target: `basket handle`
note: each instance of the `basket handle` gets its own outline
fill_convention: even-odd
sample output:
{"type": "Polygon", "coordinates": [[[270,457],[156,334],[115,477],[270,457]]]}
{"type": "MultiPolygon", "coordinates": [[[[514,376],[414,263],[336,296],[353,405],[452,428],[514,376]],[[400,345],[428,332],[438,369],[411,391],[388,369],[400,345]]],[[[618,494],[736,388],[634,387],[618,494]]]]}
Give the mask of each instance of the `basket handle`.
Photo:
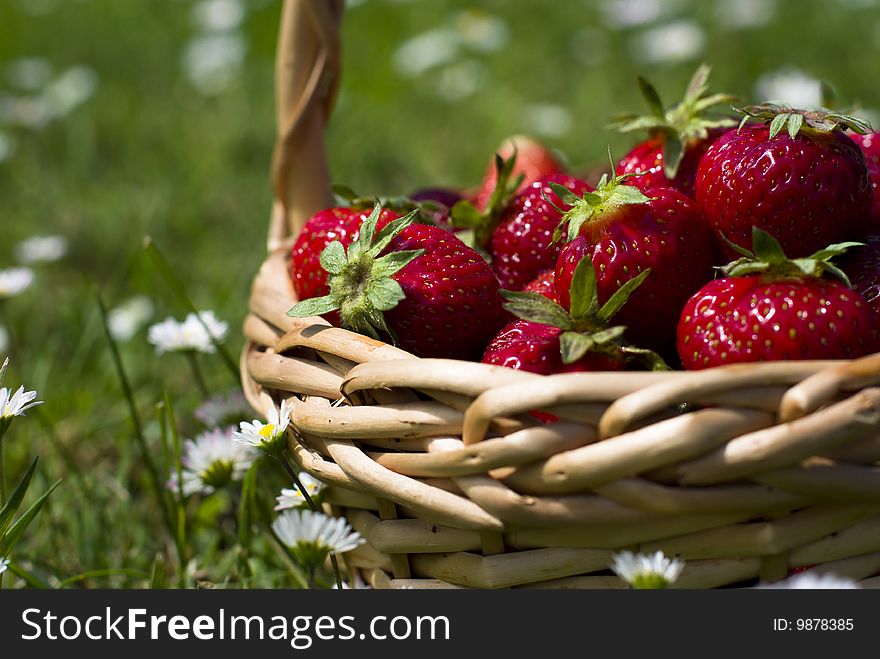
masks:
{"type": "Polygon", "coordinates": [[[273,155],[271,175],[275,200],[272,209],[267,245],[270,252],[283,247],[314,213],[333,204],[324,140],[324,130],[335,100],[339,80],[340,62],[339,30],[343,8],[343,0],[285,0],[282,12],[276,58],[276,93],[277,139],[273,155]]]}

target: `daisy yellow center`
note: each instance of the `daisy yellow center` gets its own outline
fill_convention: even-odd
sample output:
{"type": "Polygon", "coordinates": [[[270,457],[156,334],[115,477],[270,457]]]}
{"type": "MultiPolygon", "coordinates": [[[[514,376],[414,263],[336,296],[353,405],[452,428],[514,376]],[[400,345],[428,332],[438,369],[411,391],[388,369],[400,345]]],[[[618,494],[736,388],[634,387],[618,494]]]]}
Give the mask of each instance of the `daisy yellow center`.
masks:
{"type": "Polygon", "coordinates": [[[265,439],[270,439],[274,436],[275,432],[275,424],[265,424],[258,432],[258,434],[265,439]]]}

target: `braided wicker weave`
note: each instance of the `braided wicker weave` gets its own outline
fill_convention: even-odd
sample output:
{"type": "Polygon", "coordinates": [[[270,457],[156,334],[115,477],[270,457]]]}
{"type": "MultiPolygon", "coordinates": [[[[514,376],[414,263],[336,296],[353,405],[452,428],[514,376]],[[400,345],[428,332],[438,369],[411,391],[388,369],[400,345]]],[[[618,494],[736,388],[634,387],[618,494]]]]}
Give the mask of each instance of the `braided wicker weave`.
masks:
{"type": "Polygon", "coordinates": [[[705,588],[785,577],[791,567],[812,565],[880,587],[880,537],[880,354],[851,362],[792,362],[724,367],[699,372],[566,374],[547,377],[475,363],[420,359],[389,345],[331,326],[320,318],[294,319],[285,314],[295,301],[286,269],[291,238],[313,212],[333,205],[322,137],[338,83],[341,3],[324,0],[285,0],[277,59],[278,139],[273,165],[274,202],[266,260],[254,280],[241,363],[243,389],[253,408],[263,415],[286,398],[292,405],[290,451],[302,469],[329,484],[326,502],[370,541],[348,559],[376,587],[520,587],[613,588],[625,585],[607,571],[612,552],[624,548],[645,551],[659,549],[688,561],[678,586],[705,588]],[[528,413],[538,409],[557,415],[560,422],[541,426],[528,413]]]}

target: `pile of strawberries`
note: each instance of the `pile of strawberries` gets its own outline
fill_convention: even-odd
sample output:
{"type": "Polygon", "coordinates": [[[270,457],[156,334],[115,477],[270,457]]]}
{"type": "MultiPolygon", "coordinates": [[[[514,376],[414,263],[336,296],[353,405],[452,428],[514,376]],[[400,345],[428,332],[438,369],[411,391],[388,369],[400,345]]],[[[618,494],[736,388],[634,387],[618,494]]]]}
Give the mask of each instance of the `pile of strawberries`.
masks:
{"type": "Polygon", "coordinates": [[[292,248],[290,278],[299,302],[289,313],[295,317],[325,316],[331,323],[395,344],[419,356],[475,360],[546,374],[571,371],[684,368],[698,369],[740,362],[851,358],[880,350],[880,140],[862,120],[824,108],[803,110],[772,103],[744,107],[742,121],[710,114],[712,107],[733,102],[731,96],[707,93],[708,67],[700,66],[680,103],[665,108],[653,87],[639,79],[651,114],[619,116],[615,127],[625,132],[646,130],[650,137],[636,145],[594,186],[567,172],[546,148],[528,138],[515,138],[501,145],[478,191],[469,197],[442,188],[373,203],[340,189],[347,201],[310,218],[292,248]]]}

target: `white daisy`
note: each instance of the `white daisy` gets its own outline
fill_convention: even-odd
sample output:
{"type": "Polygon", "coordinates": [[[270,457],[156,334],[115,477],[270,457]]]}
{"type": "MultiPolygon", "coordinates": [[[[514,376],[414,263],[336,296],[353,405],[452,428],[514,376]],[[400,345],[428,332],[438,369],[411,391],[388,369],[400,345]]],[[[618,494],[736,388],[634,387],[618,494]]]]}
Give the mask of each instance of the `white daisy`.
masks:
{"type": "Polygon", "coordinates": [[[25,391],[24,387],[20,386],[13,395],[12,390],[5,387],[0,387],[0,420],[22,415],[29,409],[43,403],[43,401],[35,400],[37,396],[37,391],[25,391]]]}
{"type": "Polygon", "coordinates": [[[34,278],[34,272],[30,268],[20,267],[0,270],[0,299],[9,298],[19,294],[32,285],[34,278]]]}
{"type": "Polygon", "coordinates": [[[772,20],[776,12],[776,0],[717,0],[717,14],[720,25],[730,29],[744,29],[762,27],[772,20]]]}
{"type": "Polygon", "coordinates": [[[433,68],[453,62],[458,55],[460,43],[458,35],[453,29],[442,27],[418,34],[408,39],[398,47],[393,56],[393,62],[397,71],[403,75],[410,77],[416,77],[433,68]]]}
{"type": "Polygon", "coordinates": [[[44,236],[35,236],[27,239],[19,243],[16,248],[16,253],[19,261],[24,264],[31,264],[41,262],[52,262],[57,261],[63,257],[67,252],[68,246],[67,241],[63,236],[57,235],[48,235],[44,236]]]}
{"type": "MultiPolygon", "coordinates": [[[[13,394],[11,389],[4,387],[0,387],[0,437],[1,439],[10,426],[14,417],[23,415],[28,410],[43,403],[37,400],[36,401],[37,391],[25,391],[24,387],[20,386],[13,394]]],[[[0,370],[0,380],[1,382],[9,359],[7,359],[0,370]]]]}
{"type": "Polygon", "coordinates": [[[547,103],[527,105],[523,110],[524,120],[530,131],[540,135],[552,138],[559,138],[569,133],[574,123],[573,117],[570,111],[562,105],[547,103]]]}
{"type": "Polygon", "coordinates": [[[479,52],[488,53],[496,51],[504,47],[509,40],[510,30],[506,22],[502,19],[492,15],[483,10],[474,8],[458,12],[452,21],[461,43],[471,49],[479,52]]]}
{"type": "Polygon", "coordinates": [[[182,323],[170,317],[161,322],[151,326],[148,333],[148,341],[155,346],[158,353],[181,351],[194,351],[206,353],[215,353],[215,347],[211,340],[211,335],[218,343],[224,339],[228,331],[228,324],[217,319],[213,311],[203,311],[197,316],[191,312],[182,323]]]}
{"type": "Polygon", "coordinates": [[[652,555],[636,554],[630,551],[617,552],[612,559],[611,569],[622,579],[636,589],[658,589],[667,588],[677,580],[684,566],[683,562],[677,559],[670,560],[659,550],[652,555]]]}
{"type": "Polygon", "coordinates": [[[601,6],[605,24],[614,29],[622,29],[639,27],[653,23],[675,11],[680,3],[679,0],[605,0],[601,6]]]}
{"type": "Polygon", "coordinates": [[[4,573],[8,568],[10,561],[7,559],[0,557],[0,574],[4,573]]]}
{"type": "Polygon", "coordinates": [[[245,13],[245,8],[241,0],[202,0],[193,7],[193,19],[198,28],[204,31],[222,31],[235,29],[242,23],[245,13]]]}
{"type": "MultiPolygon", "coordinates": [[[[276,505],[273,510],[280,511],[300,507],[306,504],[305,498],[297,487],[289,489],[282,489],[280,494],[276,498],[276,505]]],[[[305,472],[301,472],[298,476],[300,482],[311,498],[317,497],[325,487],[324,483],[305,472]]]]}
{"type": "Polygon", "coordinates": [[[240,389],[233,389],[227,393],[211,397],[195,410],[194,416],[207,427],[234,425],[251,414],[251,412],[243,393],[240,389]]]}
{"type": "Polygon", "coordinates": [[[99,78],[96,72],[89,67],[78,65],[67,69],[47,86],[42,97],[51,118],[63,118],[92,97],[99,86],[99,78]]]}
{"type": "Polygon", "coordinates": [[[342,518],[331,518],[321,513],[308,510],[289,510],[282,513],[273,523],[272,528],[280,541],[290,548],[296,558],[306,567],[316,567],[322,563],[329,553],[340,554],[353,550],[365,542],[359,533],[352,531],[351,526],[342,518]]]}
{"type": "MultiPolygon", "coordinates": [[[[197,493],[209,494],[234,481],[242,480],[247,471],[259,455],[254,449],[232,441],[232,428],[211,430],[199,435],[194,439],[186,441],[181,459],[183,495],[187,496],[197,493]]],[[[166,485],[175,492],[178,488],[178,480],[175,472],[166,485]]]]}
{"type": "Polygon", "coordinates": [[[808,571],[796,575],[782,581],[771,584],[764,585],[760,585],[759,588],[773,589],[859,589],[861,588],[857,582],[849,578],[841,577],[831,573],[817,573],[813,571],[808,571]]]}
{"type": "Polygon", "coordinates": [[[794,67],[787,67],[761,75],[755,85],[755,95],[758,99],[782,102],[801,108],[813,108],[822,104],[821,84],[819,80],[794,67]]]}
{"type": "Polygon", "coordinates": [[[154,310],[152,301],[145,296],[135,296],[109,311],[107,320],[110,333],[117,342],[129,341],[144,325],[152,317],[154,310]]]}
{"type": "Polygon", "coordinates": [[[665,24],[650,28],[642,33],[634,36],[631,42],[634,56],[638,61],[649,64],[676,64],[694,59],[704,50],[706,39],[705,30],[696,22],[689,19],[679,19],[665,24]]]}
{"type": "Polygon", "coordinates": [[[234,440],[243,445],[258,449],[270,455],[278,455],[285,448],[284,441],[289,423],[290,407],[286,399],[281,402],[280,410],[272,409],[267,423],[265,424],[258,420],[240,423],[240,430],[234,433],[234,440]]]}
{"type": "Polygon", "coordinates": [[[218,94],[226,89],[239,75],[246,54],[247,44],[242,34],[238,32],[215,32],[201,35],[190,41],[183,56],[183,67],[187,76],[198,91],[206,95],[218,94]]]}

